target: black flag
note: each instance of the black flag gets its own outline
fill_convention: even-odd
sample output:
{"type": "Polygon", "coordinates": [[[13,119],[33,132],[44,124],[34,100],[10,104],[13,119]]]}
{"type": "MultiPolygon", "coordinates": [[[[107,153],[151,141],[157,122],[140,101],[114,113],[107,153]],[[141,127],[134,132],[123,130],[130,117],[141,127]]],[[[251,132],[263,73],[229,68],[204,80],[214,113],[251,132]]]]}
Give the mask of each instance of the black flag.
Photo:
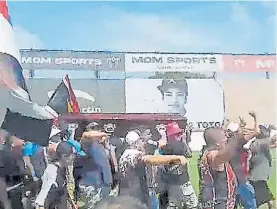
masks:
{"type": "Polygon", "coordinates": [[[52,95],[49,100],[47,104],[49,106],[57,113],[61,115],[67,113],[79,113],[79,106],[68,76],[67,74],[65,77],[52,95]]]}
{"type": "Polygon", "coordinates": [[[49,138],[52,129],[53,121],[52,119],[39,119],[25,116],[19,113],[14,112],[10,111],[7,107],[7,111],[3,122],[0,129],[4,129],[12,135],[25,141],[29,141],[42,146],[48,146],[49,138]]]}

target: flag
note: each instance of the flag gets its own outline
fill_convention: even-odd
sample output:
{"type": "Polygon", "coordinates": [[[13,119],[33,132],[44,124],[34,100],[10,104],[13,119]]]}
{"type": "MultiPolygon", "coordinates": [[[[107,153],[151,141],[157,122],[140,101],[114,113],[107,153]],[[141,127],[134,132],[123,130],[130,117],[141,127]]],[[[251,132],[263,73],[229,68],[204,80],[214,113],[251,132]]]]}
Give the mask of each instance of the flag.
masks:
{"type": "Polygon", "coordinates": [[[6,114],[3,122],[0,129],[4,129],[12,135],[23,140],[32,142],[36,144],[38,144],[42,146],[48,146],[50,134],[51,134],[53,124],[53,120],[51,119],[39,119],[25,116],[19,113],[14,112],[7,108],[6,114]]]}
{"type": "MultiPolygon", "coordinates": [[[[40,106],[32,102],[27,87],[25,80],[23,76],[22,69],[20,62],[21,59],[19,50],[16,45],[15,37],[12,25],[11,24],[7,5],[5,0],[0,0],[0,87],[1,105],[8,108],[14,112],[18,112],[26,116],[28,116],[42,119],[45,118],[53,118],[52,114],[49,113],[46,108],[40,106]]],[[[0,113],[0,121],[2,122],[5,115],[5,107],[0,113]]]]}
{"type": "Polygon", "coordinates": [[[79,113],[79,106],[75,95],[68,76],[67,74],[65,77],[52,95],[49,100],[47,104],[50,107],[60,115],[62,114],[69,113],[79,113]]]}
{"type": "Polygon", "coordinates": [[[27,86],[25,80],[23,76],[22,69],[20,62],[21,59],[19,51],[16,45],[15,37],[10,19],[8,12],[8,8],[5,0],[1,0],[0,3],[0,61],[0,84],[4,85],[10,89],[17,95],[27,100],[31,101],[31,98],[28,92],[27,86]]]}

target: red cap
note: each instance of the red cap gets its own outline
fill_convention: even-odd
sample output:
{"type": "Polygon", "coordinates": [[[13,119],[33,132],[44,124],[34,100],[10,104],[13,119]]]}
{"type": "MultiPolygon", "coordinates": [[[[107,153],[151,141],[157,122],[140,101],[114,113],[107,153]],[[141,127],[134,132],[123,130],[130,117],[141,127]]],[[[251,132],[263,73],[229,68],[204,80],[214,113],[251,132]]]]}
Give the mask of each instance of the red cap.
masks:
{"type": "Polygon", "coordinates": [[[166,126],[166,128],[167,136],[171,136],[176,135],[182,133],[183,133],[183,128],[182,130],[176,122],[172,122],[170,123],[166,126]]]}

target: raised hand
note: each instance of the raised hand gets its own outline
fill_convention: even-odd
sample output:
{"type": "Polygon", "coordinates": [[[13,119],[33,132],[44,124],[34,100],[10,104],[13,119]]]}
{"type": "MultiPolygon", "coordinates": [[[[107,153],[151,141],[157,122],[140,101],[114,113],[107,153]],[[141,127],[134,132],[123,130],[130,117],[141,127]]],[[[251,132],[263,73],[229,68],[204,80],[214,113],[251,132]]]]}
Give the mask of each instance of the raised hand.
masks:
{"type": "Polygon", "coordinates": [[[245,127],[246,125],[246,123],[244,119],[245,118],[239,117],[240,122],[239,125],[241,127],[245,127]]]}
{"type": "Polygon", "coordinates": [[[249,115],[254,118],[256,118],[256,113],[253,111],[249,111],[249,115]]]}

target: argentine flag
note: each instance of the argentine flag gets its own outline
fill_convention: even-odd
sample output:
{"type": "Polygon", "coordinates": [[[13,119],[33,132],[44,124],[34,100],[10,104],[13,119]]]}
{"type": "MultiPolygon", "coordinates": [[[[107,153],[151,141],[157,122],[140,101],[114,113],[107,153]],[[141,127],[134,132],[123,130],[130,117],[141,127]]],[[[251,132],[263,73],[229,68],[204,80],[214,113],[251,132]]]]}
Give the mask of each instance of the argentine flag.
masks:
{"type": "Polygon", "coordinates": [[[19,50],[16,45],[15,36],[11,22],[6,1],[0,0],[0,95],[1,99],[0,106],[0,125],[4,118],[6,112],[6,108],[9,108],[11,111],[21,113],[22,115],[39,119],[49,119],[54,117],[45,107],[40,106],[32,101],[28,91],[27,86],[25,80],[23,76],[22,68],[20,62],[21,58],[19,50]]]}

